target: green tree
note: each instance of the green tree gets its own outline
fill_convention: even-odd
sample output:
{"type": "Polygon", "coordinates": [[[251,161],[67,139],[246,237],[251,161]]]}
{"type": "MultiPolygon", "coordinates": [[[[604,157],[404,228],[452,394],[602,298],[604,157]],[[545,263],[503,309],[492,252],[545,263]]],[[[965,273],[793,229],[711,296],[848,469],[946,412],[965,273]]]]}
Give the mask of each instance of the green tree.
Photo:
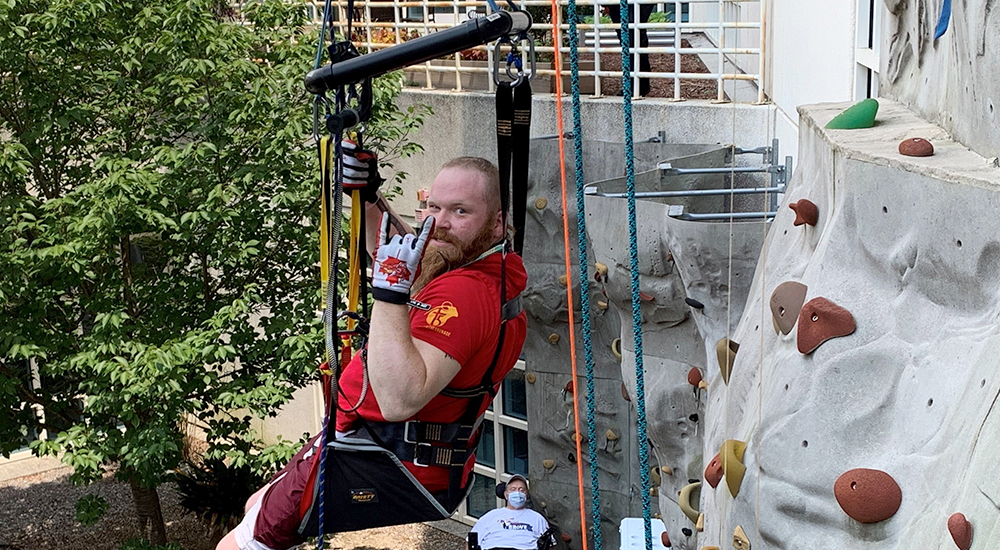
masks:
{"type": "MultiPolygon", "coordinates": [[[[0,453],[7,455],[43,429],[49,437],[31,443],[36,454],[61,454],[78,482],[94,481],[110,469],[131,486],[143,533],[154,545],[166,542],[156,488],[182,460],[182,421],[193,418],[206,432],[212,456],[226,456],[233,464],[257,463],[282,453],[273,449],[258,454],[247,417],[271,415],[311,378],[322,348],[318,306],[318,180],[309,105],[301,80],[313,60],[315,32],[304,33],[304,5],[277,0],[249,3],[240,19],[220,0],[0,0],[0,412],[0,453]]],[[[379,80],[372,141],[390,157],[417,151],[406,138],[426,111],[399,112],[392,103],[403,82],[398,74],[379,80]]]]}

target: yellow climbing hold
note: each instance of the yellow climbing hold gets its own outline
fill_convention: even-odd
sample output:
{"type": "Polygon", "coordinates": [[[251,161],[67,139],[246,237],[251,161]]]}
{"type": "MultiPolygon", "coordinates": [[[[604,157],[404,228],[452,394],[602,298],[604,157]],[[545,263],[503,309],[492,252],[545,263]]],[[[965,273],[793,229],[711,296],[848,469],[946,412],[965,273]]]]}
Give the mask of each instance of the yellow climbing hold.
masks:
{"type": "Polygon", "coordinates": [[[547,199],[544,197],[540,197],[535,200],[534,205],[536,209],[541,210],[546,208],[547,204],[547,199]]]}
{"type": "Polygon", "coordinates": [[[532,385],[536,380],[536,375],[533,373],[527,373],[525,377],[527,382],[532,385]]]}
{"type": "Polygon", "coordinates": [[[606,279],[608,271],[608,266],[600,262],[595,262],[595,273],[594,277],[597,282],[602,282],[606,279]]]}
{"type": "Polygon", "coordinates": [[[566,275],[563,275],[559,276],[558,280],[561,286],[565,287],[567,283],[567,279],[566,275]]]}
{"type": "Polygon", "coordinates": [[[603,311],[608,309],[608,303],[604,301],[598,301],[597,303],[598,309],[603,311]]]}
{"type": "Polygon", "coordinates": [[[662,465],[661,470],[663,474],[669,476],[673,476],[673,470],[671,467],[667,466],[663,466],[662,465]]]}
{"type": "Polygon", "coordinates": [[[716,346],[717,356],[723,379],[726,385],[728,384],[737,352],[739,348],[739,344],[727,338],[723,338],[718,341],[716,346]]]}
{"type": "Polygon", "coordinates": [[[651,487],[649,490],[650,496],[653,497],[657,497],[658,495],[658,488],[654,487],[651,487]]]}
{"type": "Polygon", "coordinates": [[[541,462],[543,462],[543,466],[545,469],[549,469],[553,468],[555,464],[553,459],[546,459],[541,462]]]}
{"type": "Polygon", "coordinates": [[[692,495],[696,490],[700,492],[701,482],[696,482],[686,485],[681,491],[678,499],[678,503],[682,511],[689,519],[693,523],[697,522],[699,515],[699,510],[696,509],[691,505],[692,495]]]}
{"type": "Polygon", "coordinates": [[[613,354],[619,362],[622,360],[621,345],[621,338],[617,338],[613,340],[611,346],[611,350],[613,354]]]}
{"type": "Polygon", "coordinates": [[[732,496],[735,498],[739,491],[746,469],[743,463],[744,454],[746,449],[746,443],[738,440],[725,440],[722,445],[719,456],[727,485],[732,496]]]}
{"type": "Polygon", "coordinates": [[[653,467],[650,470],[651,486],[658,487],[661,483],[661,478],[659,468],[653,467]]]}
{"type": "Polygon", "coordinates": [[[558,333],[553,333],[549,335],[548,340],[551,344],[556,344],[560,341],[560,337],[558,333]]]}
{"type": "Polygon", "coordinates": [[[606,432],[606,437],[608,441],[615,441],[619,439],[619,437],[613,430],[609,429],[606,432]]]}
{"type": "Polygon", "coordinates": [[[696,531],[699,532],[703,532],[704,530],[704,515],[702,512],[701,515],[700,513],[696,522],[696,531]]]}
{"type": "Polygon", "coordinates": [[[703,380],[699,382],[697,387],[700,389],[704,389],[702,390],[708,389],[708,385],[706,381],[704,380],[703,380]]]}
{"type": "Polygon", "coordinates": [[[703,550],[719,550],[721,549],[717,546],[704,546],[700,549],[703,550]]]}
{"type": "Polygon", "coordinates": [[[737,525],[734,531],[732,545],[737,550],[751,550],[751,545],[749,539],[741,526],[737,525]]]}

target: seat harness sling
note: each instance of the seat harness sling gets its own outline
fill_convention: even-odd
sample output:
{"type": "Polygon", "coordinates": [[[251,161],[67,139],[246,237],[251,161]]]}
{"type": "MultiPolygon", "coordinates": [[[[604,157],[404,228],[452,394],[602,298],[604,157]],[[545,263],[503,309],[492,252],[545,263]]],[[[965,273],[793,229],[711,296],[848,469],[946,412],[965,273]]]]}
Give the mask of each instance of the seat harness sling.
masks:
{"type": "MultiPolygon", "coordinates": [[[[338,397],[345,396],[338,383],[341,367],[351,361],[352,337],[367,337],[365,270],[364,205],[359,198],[361,189],[351,189],[352,212],[350,262],[349,310],[336,314],[337,268],[343,185],[341,143],[345,132],[371,117],[372,94],[371,77],[381,74],[371,70],[362,78],[327,86],[335,77],[325,74],[341,67],[355,67],[367,57],[386,56],[391,48],[361,57],[350,41],[353,0],[347,2],[347,40],[332,43],[327,50],[332,64],[320,70],[319,65],[332,12],[327,0],[315,70],[307,76],[307,89],[317,94],[314,106],[314,134],[319,150],[321,173],[321,238],[325,333],[327,362],[321,367],[325,410],[323,430],[300,505],[299,535],[308,538],[318,534],[317,548],[323,550],[323,534],[448,518],[471,491],[472,473],[464,477],[465,466],[477,448],[485,409],[495,396],[500,383],[493,380],[504,344],[507,322],[522,313],[520,296],[507,300],[505,258],[510,246],[504,240],[475,261],[494,253],[501,254],[499,335],[492,360],[477,386],[466,388],[445,388],[439,395],[468,401],[457,423],[439,423],[414,420],[402,422],[372,422],[358,416],[359,430],[339,437],[334,430],[338,410],[347,413],[358,411],[367,394],[367,348],[362,340],[360,355],[363,369],[362,391],[356,404],[341,410],[338,397]],[[418,467],[446,467],[449,472],[448,490],[431,495],[402,463],[407,461],[418,467]],[[321,106],[326,108],[325,129],[329,135],[319,137],[318,124],[321,106]],[[322,92],[328,90],[336,92],[333,113],[322,92]],[[347,331],[336,331],[340,318],[348,317],[347,331]],[[336,349],[334,330],[340,340],[340,351],[336,349]],[[363,302],[360,315],[357,311],[358,297],[363,302]]],[[[507,72],[512,78],[511,65],[516,65],[519,73],[516,82],[498,85],[498,148],[503,226],[507,228],[509,208],[512,212],[516,231],[514,250],[522,250],[527,184],[527,158],[531,94],[517,54],[516,43],[511,43],[507,72]],[[500,99],[504,89],[511,99],[504,108],[507,132],[501,139],[500,99]],[[511,200],[510,176],[513,162],[513,204],[511,200]]],[[[495,39],[496,25],[504,23],[509,31],[512,21],[519,30],[518,39],[524,41],[531,18],[511,5],[514,11],[495,13],[478,21],[460,25],[475,30],[474,40],[481,44],[486,33],[495,39]]],[[[362,149],[361,129],[356,130],[357,151],[362,149]]],[[[411,51],[419,39],[400,45],[411,51]]],[[[440,38],[453,30],[434,33],[440,38]]]]}

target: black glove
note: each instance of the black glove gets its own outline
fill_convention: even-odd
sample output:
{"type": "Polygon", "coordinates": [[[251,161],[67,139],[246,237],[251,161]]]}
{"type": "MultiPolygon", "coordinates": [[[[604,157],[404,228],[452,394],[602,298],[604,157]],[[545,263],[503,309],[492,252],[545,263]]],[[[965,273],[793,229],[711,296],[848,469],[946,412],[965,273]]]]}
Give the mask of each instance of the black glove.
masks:
{"type": "Polygon", "coordinates": [[[359,189],[362,200],[369,203],[375,203],[378,199],[378,191],[383,181],[378,171],[378,162],[376,154],[372,151],[358,148],[357,144],[347,139],[342,141],[341,149],[343,160],[343,177],[344,191],[349,194],[351,190],[359,189]]]}

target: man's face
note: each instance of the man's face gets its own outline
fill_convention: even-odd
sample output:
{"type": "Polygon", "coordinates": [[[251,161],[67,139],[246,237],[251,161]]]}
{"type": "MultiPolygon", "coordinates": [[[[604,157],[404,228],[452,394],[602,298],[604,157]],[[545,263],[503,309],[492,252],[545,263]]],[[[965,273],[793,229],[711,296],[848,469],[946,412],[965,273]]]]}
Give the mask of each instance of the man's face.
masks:
{"type": "Polygon", "coordinates": [[[527,494],[528,490],[525,482],[519,479],[515,479],[508,482],[506,486],[505,493],[505,497],[513,492],[521,492],[527,494]]]}

